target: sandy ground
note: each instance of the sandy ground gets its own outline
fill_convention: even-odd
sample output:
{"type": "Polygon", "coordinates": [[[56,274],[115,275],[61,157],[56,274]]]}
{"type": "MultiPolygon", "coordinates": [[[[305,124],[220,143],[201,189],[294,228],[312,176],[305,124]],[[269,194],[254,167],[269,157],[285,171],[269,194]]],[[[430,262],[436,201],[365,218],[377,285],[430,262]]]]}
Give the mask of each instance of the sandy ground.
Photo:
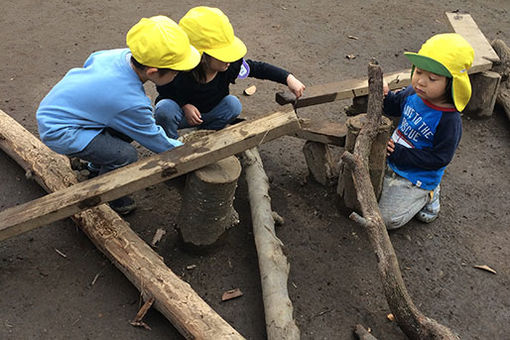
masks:
{"type": "MultiPolygon", "coordinates": [[[[126,31],[143,16],[165,14],[177,20],[191,7],[202,4],[221,7],[230,18],[238,35],[248,46],[248,58],[270,62],[289,69],[308,85],[312,85],[365,76],[369,57],[376,57],[387,73],[410,67],[402,54],[405,50],[414,51],[432,34],[449,31],[444,12],[458,9],[470,13],[489,39],[500,38],[510,44],[509,0],[467,1],[387,1],[383,4],[365,0],[335,2],[322,0],[285,2],[260,0],[252,2],[218,1],[98,1],[66,0],[62,1],[4,0],[0,17],[1,40],[0,59],[0,107],[36,135],[35,111],[41,99],[68,69],[81,65],[90,53],[97,50],[124,47],[126,31]],[[348,61],[347,54],[357,57],[348,61]]],[[[497,109],[492,118],[481,121],[463,117],[464,131],[460,147],[444,178],[441,217],[428,226],[415,221],[390,236],[398,256],[406,284],[415,303],[422,311],[458,332],[462,339],[509,339],[506,325],[510,323],[510,249],[509,178],[510,124],[502,112],[497,109]],[[472,267],[484,264],[496,269],[496,275],[472,267]]],[[[287,222],[276,231],[286,247],[291,267],[289,291],[295,310],[295,317],[304,339],[352,339],[352,327],[361,322],[380,339],[405,339],[403,332],[385,317],[390,312],[384,297],[371,250],[364,230],[347,218],[333,191],[306,180],[307,170],[301,150],[304,141],[286,136],[264,145],[260,151],[270,180],[274,208],[287,222]]],[[[156,311],[150,311],[145,320],[153,331],[131,327],[128,322],[137,312],[140,301],[138,292],[68,219],[0,243],[0,339],[181,339],[180,335],[166,319],[156,311]]],[[[245,337],[251,339],[265,339],[265,326],[256,252],[254,246],[245,181],[241,178],[236,200],[242,223],[230,232],[223,247],[212,254],[199,256],[185,253],[177,247],[175,219],[180,207],[180,197],[175,190],[160,184],[135,193],[140,208],[127,219],[143,239],[150,241],[157,228],[167,228],[170,248],[164,255],[167,265],[185,280],[224,318],[245,337]],[[239,287],[245,294],[241,298],[221,304],[221,293],[239,287]],[[185,270],[192,263],[196,269],[185,270]]],[[[22,169],[0,151],[0,210],[41,196],[45,193],[35,183],[25,179],[22,169]]],[[[242,97],[245,116],[268,113],[279,109],[273,94],[284,87],[272,83],[247,79],[231,87],[232,93],[238,95],[252,83],[259,89],[253,97],[242,97]]],[[[332,118],[344,121],[343,107],[348,104],[341,102],[298,110],[299,116],[317,119],[332,118]]]]}

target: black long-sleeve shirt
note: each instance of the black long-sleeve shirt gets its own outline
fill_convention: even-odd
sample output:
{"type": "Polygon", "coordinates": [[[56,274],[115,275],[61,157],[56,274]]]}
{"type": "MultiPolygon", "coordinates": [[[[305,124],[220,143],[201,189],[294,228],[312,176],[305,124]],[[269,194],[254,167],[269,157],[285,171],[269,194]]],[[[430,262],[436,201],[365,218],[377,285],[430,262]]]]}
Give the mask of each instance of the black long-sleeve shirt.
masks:
{"type": "MultiPolygon", "coordinates": [[[[186,104],[192,104],[202,113],[206,113],[212,110],[223,98],[229,94],[229,85],[234,83],[240,72],[243,59],[232,63],[226,71],[218,73],[213,80],[205,84],[197,82],[191,73],[191,71],[179,73],[172,82],[163,86],[157,86],[158,95],[156,102],[162,99],[172,99],[181,107],[186,104]]],[[[249,77],[270,80],[286,85],[286,80],[289,72],[280,68],[264,62],[259,62],[248,59],[244,61],[249,65],[249,77]]]]}

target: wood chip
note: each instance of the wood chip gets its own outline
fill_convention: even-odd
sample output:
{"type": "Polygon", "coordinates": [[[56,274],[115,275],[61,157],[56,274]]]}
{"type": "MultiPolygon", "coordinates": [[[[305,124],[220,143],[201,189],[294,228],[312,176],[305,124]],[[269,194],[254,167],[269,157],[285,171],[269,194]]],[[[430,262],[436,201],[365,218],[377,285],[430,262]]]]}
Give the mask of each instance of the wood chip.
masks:
{"type": "Polygon", "coordinates": [[[387,319],[393,322],[394,320],[395,322],[395,318],[393,314],[392,313],[388,313],[390,314],[387,314],[387,319]]]}
{"type": "Polygon", "coordinates": [[[194,264],[186,266],[187,271],[188,270],[192,270],[196,268],[197,266],[194,264]]]}
{"type": "Polygon", "coordinates": [[[164,229],[158,228],[156,231],[152,240],[151,243],[152,246],[155,247],[157,243],[161,241],[161,239],[166,233],[166,231],[164,229]]]}
{"type": "Polygon", "coordinates": [[[350,35],[348,35],[348,39],[356,40],[360,39],[358,37],[350,35]]]}
{"type": "Polygon", "coordinates": [[[238,288],[234,288],[236,289],[229,290],[224,292],[222,296],[222,301],[226,301],[239,297],[243,295],[242,291],[238,288]]]}
{"type": "Polygon", "coordinates": [[[497,274],[497,272],[493,269],[486,265],[475,265],[472,267],[483,270],[490,272],[494,274],[497,274]]]}
{"type": "Polygon", "coordinates": [[[346,58],[350,60],[354,59],[357,57],[355,55],[351,54],[347,55],[346,54],[346,58]]]}
{"type": "Polygon", "coordinates": [[[137,327],[142,327],[148,330],[152,330],[151,329],[146,323],[142,321],[143,318],[154,303],[155,299],[152,297],[144,303],[136,315],[134,319],[135,320],[130,321],[130,325],[137,327]]]}
{"type": "Polygon", "coordinates": [[[65,258],[67,258],[67,255],[60,251],[56,248],[54,248],[56,252],[60,255],[65,258]]]}
{"type": "Polygon", "coordinates": [[[245,89],[243,93],[245,94],[243,95],[249,96],[253,95],[256,91],[256,86],[254,85],[251,86],[245,89]]]}

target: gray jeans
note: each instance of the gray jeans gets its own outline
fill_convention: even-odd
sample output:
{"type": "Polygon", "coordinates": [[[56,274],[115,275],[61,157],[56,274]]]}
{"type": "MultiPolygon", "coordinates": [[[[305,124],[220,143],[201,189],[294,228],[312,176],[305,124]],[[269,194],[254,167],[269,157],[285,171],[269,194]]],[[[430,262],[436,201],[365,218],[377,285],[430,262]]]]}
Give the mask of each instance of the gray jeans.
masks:
{"type": "Polygon", "coordinates": [[[110,128],[106,128],[89,143],[82,151],[69,155],[91,162],[95,168],[99,168],[99,175],[100,175],[126,165],[136,162],[138,158],[137,149],[130,143],[132,139],[110,128]]]}
{"type": "Polygon", "coordinates": [[[431,191],[422,189],[413,184],[406,179],[396,174],[388,167],[384,178],[383,187],[379,203],[380,211],[385,224],[388,230],[400,228],[411,220],[430,200],[430,195],[431,191]]]}

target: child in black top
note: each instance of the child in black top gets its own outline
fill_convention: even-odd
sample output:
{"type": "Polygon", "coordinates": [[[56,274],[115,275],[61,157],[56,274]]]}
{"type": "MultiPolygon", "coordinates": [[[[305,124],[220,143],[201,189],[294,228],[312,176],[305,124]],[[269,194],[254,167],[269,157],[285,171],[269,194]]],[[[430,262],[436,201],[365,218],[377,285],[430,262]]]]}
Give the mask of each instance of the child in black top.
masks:
{"type": "Polygon", "coordinates": [[[267,63],[242,59],[248,50],[242,41],[234,35],[233,28],[225,14],[220,9],[202,6],[193,8],[180,20],[179,24],[188,35],[191,44],[198,49],[202,56],[200,64],[190,72],[181,72],[172,83],[157,88],[159,94],[156,100],[155,118],[157,123],[161,125],[169,137],[178,138],[177,129],[196,126],[202,129],[220,130],[240,114],[242,107],[238,98],[229,94],[229,85],[237,79],[252,77],[271,80],[288,86],[291,91],[298,97],[302,95],[305,87],[300,81],[287,71],[267,63]]]}

